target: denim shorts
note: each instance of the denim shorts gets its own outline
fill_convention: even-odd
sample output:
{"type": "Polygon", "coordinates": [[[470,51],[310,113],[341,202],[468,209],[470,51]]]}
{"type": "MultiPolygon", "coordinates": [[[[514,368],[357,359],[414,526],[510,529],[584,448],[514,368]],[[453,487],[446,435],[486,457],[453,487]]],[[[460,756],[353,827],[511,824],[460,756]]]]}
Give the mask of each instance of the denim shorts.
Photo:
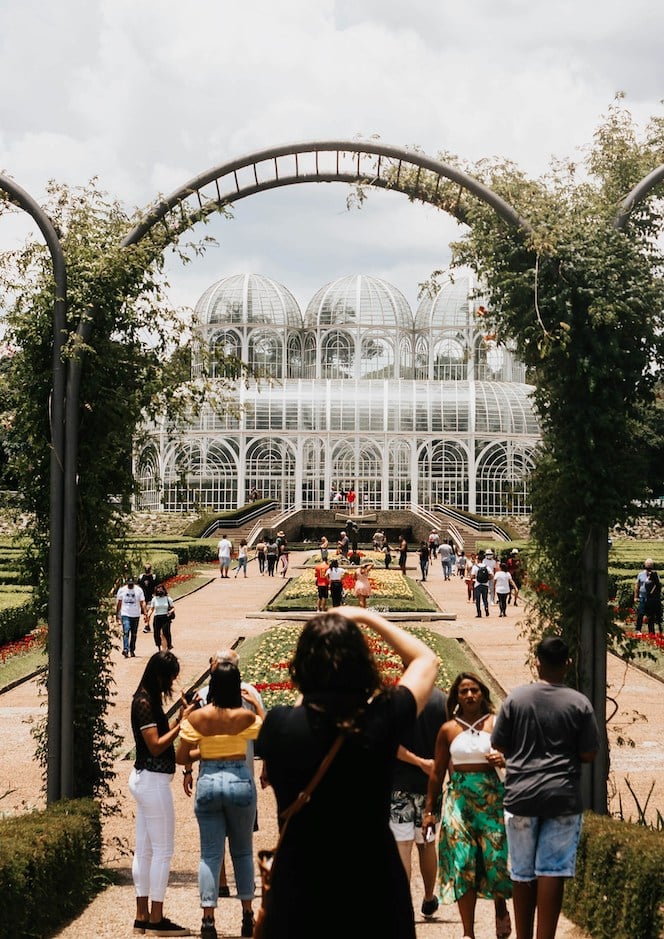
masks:
{"type": "Polygon", "coordinates": [[[576,857],[582,823],[582,814],[573,814],[548,818],[525,816],[516,816],[505,810],[505,824],[508,842],[510,873],[511,879],[517,882],[530,882],[539,877],[573,878],[575,874],[576,857]]]}

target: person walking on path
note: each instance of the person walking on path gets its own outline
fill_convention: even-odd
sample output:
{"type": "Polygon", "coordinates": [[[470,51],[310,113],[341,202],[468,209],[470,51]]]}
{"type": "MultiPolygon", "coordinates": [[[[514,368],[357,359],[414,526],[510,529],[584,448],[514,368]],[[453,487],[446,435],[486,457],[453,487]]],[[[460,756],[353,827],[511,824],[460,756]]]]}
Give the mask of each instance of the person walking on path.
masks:
{"type": "Polygon", "coordinates": [[[489,615],[489,586],[492,576],[491,572],[485,562],[483,553],[480,551],[477,558],[477,562],[473,566],[471,571],[473,580],[473,589],[476,608],[476,617],[481,618],[483,605],[487,618],[489,615]]]}
{"type": "Polygon", "coordinates": [[[275,706],[268,711],[256,745],[256,753],[263,758],[266,777],[275,792],[278,813],[282,813],[307,786],[342,732],[341,746],[306,805],[289,820],[274,863],[264,920],[264,939],[330,939],[368,937],[384,939],[415,939],[415,925],[409,885],[389,823],[390,792],[398,743],[430,697],[437,671],[437,657],[427,645],[371,610],[347,607],[312,617],[302,629],[290,667],[291,680],[302,696],[302,704],[293,707],[275,706]],[[361,626],[368,629],[393,650],[406,666],[397,686],[384,687],[361,626]]]}
{"type": "Polygon", "coordinates": [[[143,591],[147,612],[146,622],[143,631],[147,633],[150,632],[150,618],[152,614],[151,602],[155,592],[156,586],[156,579],[150,563],[144,564],[144,571],[138,580],[138,584],[143,591]]]}
{"type": "Polygon", "coordinates": [[[426,542],[422,541],[418,553],[419,563],[421,574],[422,583],[426,581],[429,568],[430,550],[426,542]]]}
{"type": "Polygon", "coordinates": [[[237,666],[227,661],[217,664],[211,671],[206,704],[189,715],[180,728],[180,741],[176,756],[177,762],[185,766],[184,774],[189,775],[193,761],[200,759],[200,768],[196,786],[194,809],[199,828],[201,852],[198,875],[200,899],[203,914],[201,939],[218,939],[214,917],[219,895],[219,881],[225,843],[227,835],[235,873],[238,895],[242,904],[241,937],[253,936],[254,922],[252,908],[255,886],[253,851],[253,829],[256,816],[256,789],[252,770],[247,764],[246,741],[257,737],[262,719],[242,706],[241,679],[237,666]]]}
{"type": "Polygon", "coordinates": [[[234,577],[237,578],[240,571],[243,571],[244,576],[246,579],[247,575],[248,551],[246,539],[241,539],[238,551],[237,566],[234,577]]]}
{"type": "Polygon", "coordinates": [[[406,572],[408,548],[408,544],[406,539],[403,535],[399,535],[399,549],[398,564],[403,576],[406,576],[406,572]]]}
{"type": "Polygon", "coordinates": [[[269,536],[266,549],[267,571],[269,577],[275,577],[275,571],[279,555],[279,548],[273,536],[269,536]]]}
{"type": "Polygon", "coordinates": [[[648,633],[655,633],[657,625],[661,634],[662,630],[661,583],[658,575],[654,568],[654,562],[652,558],[646,558],[643,569],[637,576],[635,587],[634,598],[635,605],[638,604],[635,631],[639,633],[642,631],[644,617],[648,622],[648,633]]]}
{"type": "Polygon", "coordinates": [[[327,564],[328,560],[329,547],[329,543],[327,537],[323,534],[320,539],[319,545],[321,560],[323,563],[327,564]]]}
{"type": "Polygon", "coordinates": [[[345,573],[344,569],[340,567],[337,559],[333,558],[326,572],[329,583],[332,605],[334,607],[341,607],[343,600],[343,585],[342,583],[345,573]]]}
{"type": "Polygon", "coordinates": [[[447,720],[440,729],[436,740],[434,764],[429,778],[423,824],[424,832],[436,823],[436,809],[445,776],[449,771],[449,780],[445,792],[439,851],[439,872],[440,896],[444,904],[457,903],[464,931],[464,939],[475,939],[475,910],[478,896],[494,900],[497,939],[507,939],[511,932],[511,922],[506,903],[512,892],[507,860],[507,845],[503,815],[503,784],[496,771],[505,764],[504,756],[491,747],[490,732],[495,721],[488,687],[474,673],[462,672],[454,679],[447,698],[447,720]]]}
{"type": "Polygon", "coordinates": [[[218,543],[218,556],[220,568],[220,575],[222,579],[228,579],[231,561],[232,545],[226,534],[223,534],[221,539],[218,543]]]}
{"type": "Polygon", "coordinates": [[[515,606],[518,596],[518,588],[509,571],[507,562],[500,562],[499,569],[495,571],[493,581],[499,608],[499,617],[506,617],[507,601],[513,592],[515,606]]]}
{"type": "Polygon", "coordinates": [[[537,916],[537,939],[554,939],[562,905],[565,879],[575,875],[576,856],[582,824],[581,765],[594,759],[599,747],[598,725],[590,702],[583,694],[564,685],[565,674],[571,662],[567,645],[561,637],[549,636],[540,641],[536,649],[537,682],[517,687],[507,696],[496,719],[491,737],[492,746],[505,755],[507,761],[506,790],[504,802],[517,939],[532,939],[537,916]]]}
{"type": "Polygon", "coordinates": [[[172,696],[174,683],[180,672],[179,662],[172,652],[162,651],[154,654],[148,662],[132,700],[131,721],[136,753],[134,767],[129,778],[129,790],[136,801],[136,843],[132,865],[132,872],[136,897],[135,933],[159,936],[189,936],[192,932],[163,916],[163,907],[174,847],[174,810],[171,786],[175,770],[174,742],[181,730],[182,724],[195,708],[194,704],[188,705],[182,696],[178,721],[170,728],[163,706],[172,696]]]}
{"type": "Polygon", "coordinates": [[[432,769],[437,735],[446,718],[446,695],[439,689],[434,687],[428,700],[413,726],[406,731],[401,739],[393,772],[390,805],[390,827],[397,843],[400,856],[409,881],[411,877],[412,848],[416,845],[424,894],[421,911],[426,918],[433,916],[439,905],[435,892],[437,865],[435,831],[432,836],[425,838],[423,831],[423,820],[429,776],[432,769]]]}
{"type": "Polygon", "coordinates": [[[452,565],[451,561],[452,555],[452,548],[450,543],[446,540],[439,545],[438,554],[440,558],[444,577],[444,580],[449,581],[451,577],[452,569],[452,565]]]}
{"type": "Polygon", "coordinates": [[[259,576],[264,576],[266,569],[266,542],[262,537],[256,544],[256,556],[258,563],[259,576]]]}
{"type": "Polygon", "coordinates": [[[120,587],[116,596],[116,617],[122,624],[123,647],[123,657],[135,657],[135,652],[139,621],[141,614],[146,618],[147,612],[144,595],[142,589],[134,583],[133,575],[129,575],[125,586],[120,587]]]}
{"type": "Polygon", "coordinates": [[[166,643],[167,650],[171,650],[172,646],[171,622],[174,615],[174,605],[163,584],[159,584],[156,589],[155,594],[151,601],[151,606],[153,613],[153,633],[155,644],[158,650],[162,650],[162,642],[166,643]]]}

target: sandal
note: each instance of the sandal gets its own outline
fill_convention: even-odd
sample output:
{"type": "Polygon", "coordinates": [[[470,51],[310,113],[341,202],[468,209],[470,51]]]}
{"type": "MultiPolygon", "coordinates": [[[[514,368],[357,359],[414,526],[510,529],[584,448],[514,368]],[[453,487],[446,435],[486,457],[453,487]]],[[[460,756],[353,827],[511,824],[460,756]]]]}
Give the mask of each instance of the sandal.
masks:
{"type": "Polygon", "coordinates": [[[496,915],[496,935],[497,939],[508,939],[512,931],[512,925],[509,910],[504,915],[500,916],[496,915]]]}

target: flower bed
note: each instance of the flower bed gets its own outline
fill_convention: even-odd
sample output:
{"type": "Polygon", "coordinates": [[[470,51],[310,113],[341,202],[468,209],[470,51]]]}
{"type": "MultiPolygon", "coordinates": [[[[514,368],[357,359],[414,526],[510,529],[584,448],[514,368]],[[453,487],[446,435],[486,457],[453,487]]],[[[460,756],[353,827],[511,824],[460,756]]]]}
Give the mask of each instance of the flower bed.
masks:
{"type": "MultiPolygon", "coordinates": [[[[268,709],[278,704],[294,704],[296,692],[290,679],[288,670],[302,627],[301,625],[275,626],[262,636],[260,644],[255,652],[242,662],[242,676],[259,690],[268,709]]],[[[402,672],[401,658],[372,631],[363,629],[371,652],[375,659],[382,679],[387,686],[397,682],[402,672]]],[[[439,654],[438,639],[428,628],[414,627],[409,630],[439,654]]],[[[445,688],[450,685],[450,677],[439,658],[438,687],[445,688]]]]}
{"type": "Polygon", "coordinates": [[[4,663],[11,659],[45,647],[47,634],[47,628],[43,626],[29,633],[18,640],[4,644],[0,648],[0,663],[4,663]]]}

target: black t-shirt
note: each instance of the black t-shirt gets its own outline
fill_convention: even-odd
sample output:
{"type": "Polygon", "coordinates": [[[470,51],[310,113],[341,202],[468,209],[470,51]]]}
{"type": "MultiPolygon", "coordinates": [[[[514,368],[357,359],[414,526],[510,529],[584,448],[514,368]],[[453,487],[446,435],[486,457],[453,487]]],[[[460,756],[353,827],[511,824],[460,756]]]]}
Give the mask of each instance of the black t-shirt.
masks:
{"type": "MultiPolygon", "coordinates": [[[[401,686],[377,696],[368,706],[359,733],[347,737],[310,800],[289,822],[274,868],[265,933],[266,939],[311,939],[312,929],[317,939],[331,939],[379,936],[383,939],[416,939],[409,884],[388,822],[393,766],[398,743],[417,716],[415,702],[410,690],[401,686]],[[379,898],[379,902],[366,902],[369,897],[379,898]]],[[[288,807],[311,780],[338,733],[335,727],[306,705],[300,707],[274,707],[268,712],[256,743],[256,753],[262,757],[281,812],[288,807]]]]}
{"type": "Polygon", "coordinates": [[[154,708],[149,694],[141,689],[133,697],[131,711],[131,721],[136,747],[136,757],[134,765],[137,770],[148,770],[158,773],[173,774],[175,770],[175,751],[173,743],[159,756],[154,756],[150,754],[140,729],[155,725],[160,736],[166,734],[169,728],[168,720],[162,708],[154,708]]]}
{"type": "MultiPolygon", "coordinates": [[[[413,725],[402,737],[400,743],[417,756],[428,759],[434,759],[436,739],[441,726],[446,720],[446,696],[439,688],[434,688],[428,701],[413,725]]],[[[393,788],[417,794],[426,795],[429,777],[418,767],[397,758],[393,775],[393,788]]]]}
{"type": "Polygon", "coordinates": [[[154,574],[143,573],[139,579],[138,583],[143,591],[146,603],[149,603],[152,598],[153,597],[156,585],[156,579],[154,574]]]}
{"type": "Polygon", "coordinates": [[[492,745],[505,753],[507,760],[504,806],[513,815],[551,817],[582,812],[580,781],[581,763],[578,754],[596,751],[599,746],[598,728],[590,701],[581,693],[564,685],[556,685],[545,682],[535,682],[514,689],[508,696],[497,715],[491,737],[492,745]]]}

